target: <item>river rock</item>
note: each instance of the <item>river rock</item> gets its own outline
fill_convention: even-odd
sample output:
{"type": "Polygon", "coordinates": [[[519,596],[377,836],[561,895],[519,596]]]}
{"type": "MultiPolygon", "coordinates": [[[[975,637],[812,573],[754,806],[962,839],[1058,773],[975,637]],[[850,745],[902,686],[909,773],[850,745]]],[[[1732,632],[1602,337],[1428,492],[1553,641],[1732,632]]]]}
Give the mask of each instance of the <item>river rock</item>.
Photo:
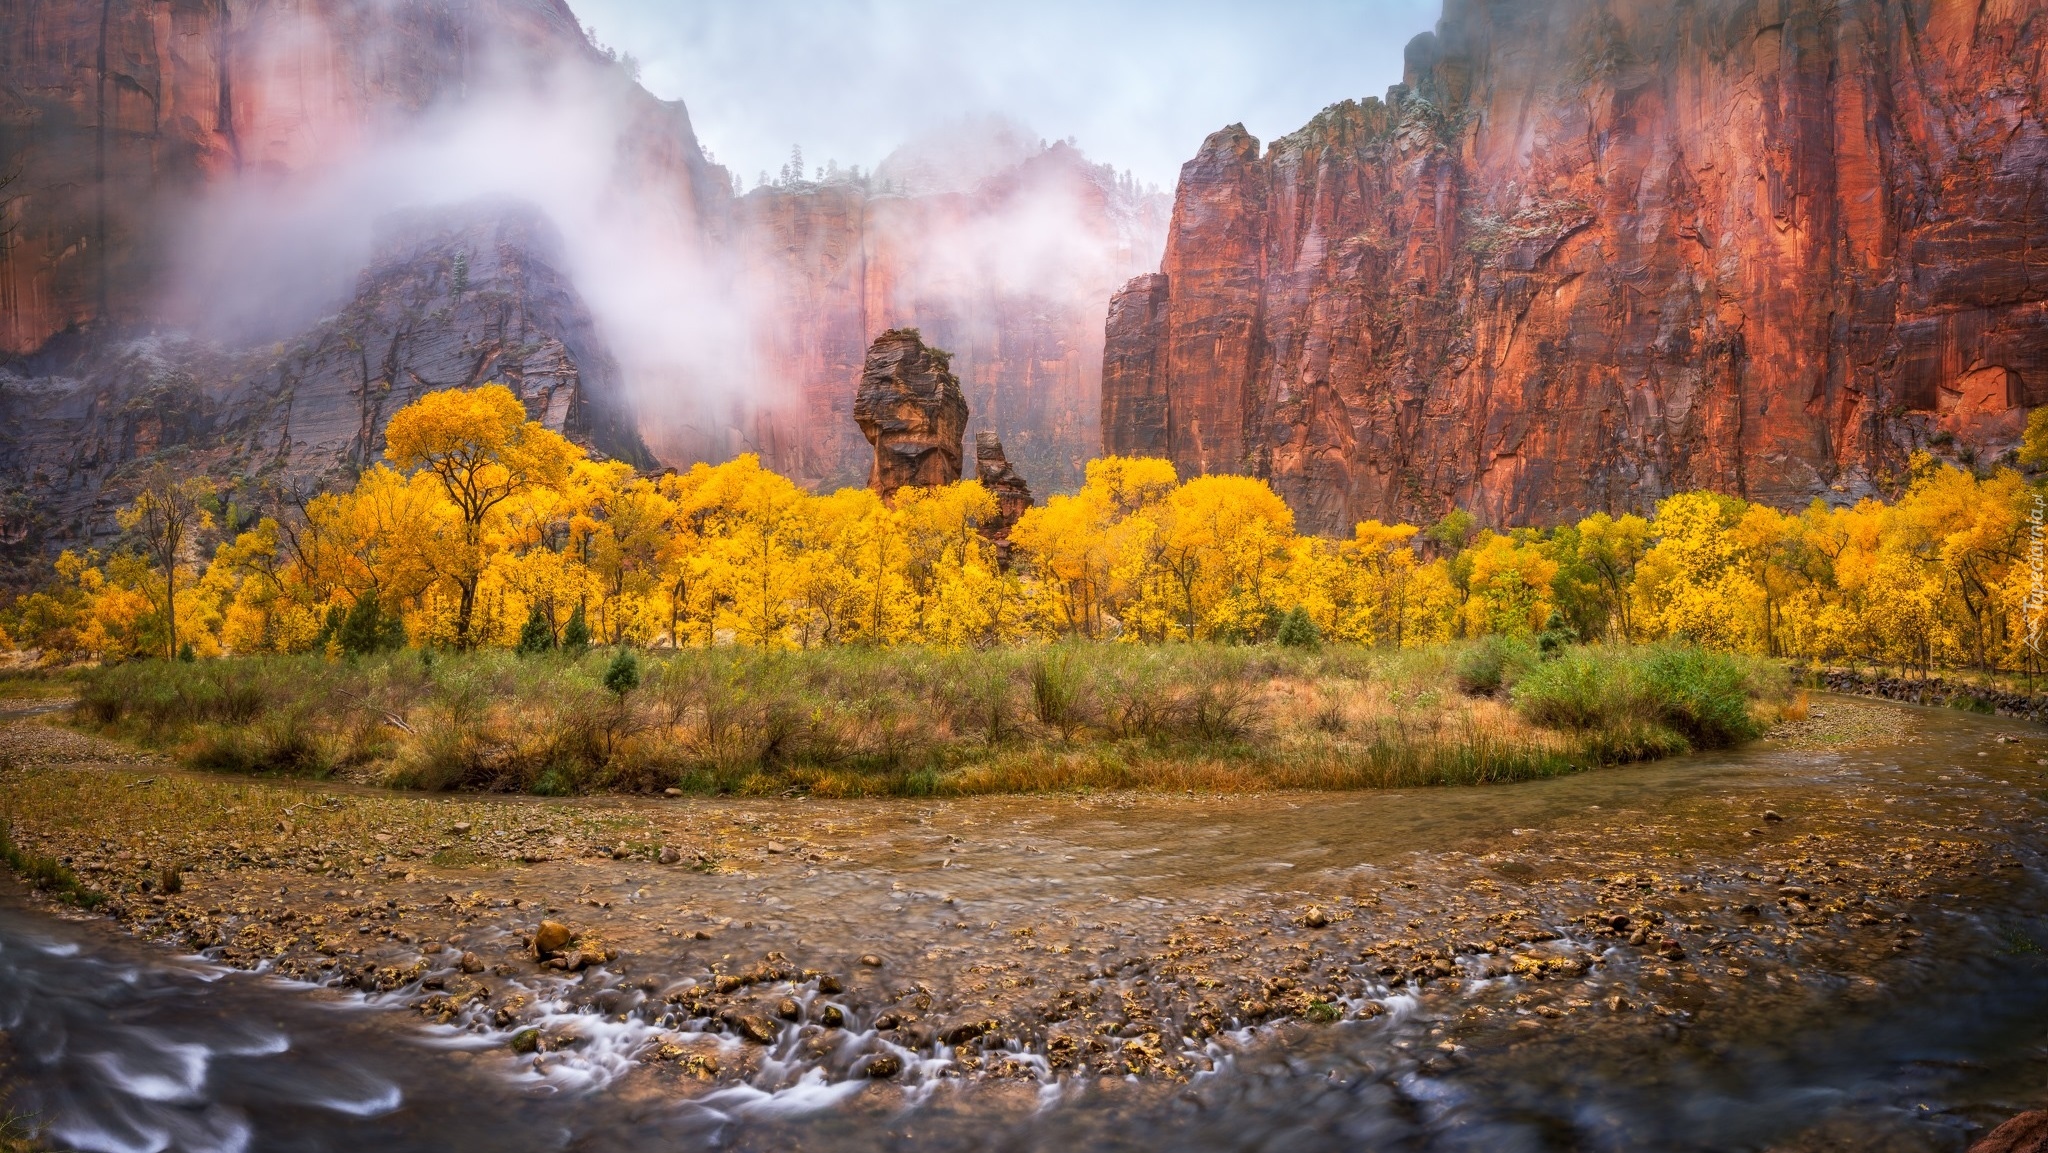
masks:
{"type": "Polygon", "coordinates": [[[2028,1111],[2015,1116],[1999,1126],[1982,1140],[1970,1147],[1969,1153],[2048,1153],[2048,1111],[2028,1111]]]}
{"type": "Polygon", "coordinates": [[[533,938],[533,947],[536,955],[544,959],[562,952],[574,939],[574,935],[568,927],[556,921],[544,920],[540,925],[533,938]]]}
{"type": "Polygon", "coordinates": [[[956,1023],[943,1030],[939,1037],[949,1046],[958,1046],[994,1031],[999,1027],[999,1022],[992,1019],[975,1019],[956,1023]]]}
{"type": "Polygon", "coordinates": [[[728,1025],[740,1036],[747,1041],[762,1045],[771,1044],[777,1036],[779,1028],[775,1021],[768,1017],[757,1014],[733,1014],[727,1021],[728,1025]]]}
{"type": "Polygon", "coordinates": [[[873,1079],[886,1079],[895,1077],[902,1069],[902,1061],[892,1054],[876,1054],[867,1063],[863,1071],[866,1076],[873,1079]]]}
{"type": "Polygon", "coordinates": [[[658,859],[661,864],[672,865],[679,863],[681,859],[681,852],[673,846],[663,846],[659,851],[658,859]]]}

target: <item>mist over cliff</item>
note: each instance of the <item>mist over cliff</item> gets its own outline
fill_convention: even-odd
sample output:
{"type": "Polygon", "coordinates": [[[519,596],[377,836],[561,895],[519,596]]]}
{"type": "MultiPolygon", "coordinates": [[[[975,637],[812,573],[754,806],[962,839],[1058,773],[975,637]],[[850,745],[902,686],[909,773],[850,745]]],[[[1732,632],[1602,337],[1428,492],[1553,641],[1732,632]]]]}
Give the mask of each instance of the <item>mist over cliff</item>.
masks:
{"type": "Polygon", "coordinates": [[[1015,122],[978,118],[949,125],[905,144],[864,177],[786,182],[748,192],[737,208],[736,248],[747,255],[752,311],[777,322],[759,327],[758,359],[768,377],[795,386],[783,403],[757,423],[749,445],[790,475],[821,486],[859,483],[868,471],[869,448],[851,421],[852,388],[871,338],[892,328],[913,327],[953,354],[972,413],[970,428],[997,432],[1032,483],[1055,489],[1078,485],[1084,462],[1098,453],[1103,302],[1129,277],[1158,263],[1168,204],[1166,197],[1061,142],[1046,143],[1015,122]]]}
{"type": "Polygon", "coordinates": [[[753,450],[816,483],[851,478],[849,405],[860,351],[874,334],[899,323],[925,324],[960,347],[978,417],[1068,474],[1095,449],[1101,301],[1126,277],[1157,262],[1165,200],[1008,120],[962,120],[911,144],[872,174],[797,170],[750,195],[700,148],[687,109],[647,94],[629,61],[596,44],[560,0],[491,0],[457,9],[413,0],[322,0],[286,7],[254,2],[192,8],[71,0],[0,11],[0,353],[0,401],[18,416],[0,440],[0,466],[33,523],[9,535],[75,538],[104,532],[135,462],[170,450],[239,484],[276,473],[316,484],[376,459],[383,416],[424,390],[502,380],[521,388],[530,409],[616,457],[677,465],[753,450]]]}

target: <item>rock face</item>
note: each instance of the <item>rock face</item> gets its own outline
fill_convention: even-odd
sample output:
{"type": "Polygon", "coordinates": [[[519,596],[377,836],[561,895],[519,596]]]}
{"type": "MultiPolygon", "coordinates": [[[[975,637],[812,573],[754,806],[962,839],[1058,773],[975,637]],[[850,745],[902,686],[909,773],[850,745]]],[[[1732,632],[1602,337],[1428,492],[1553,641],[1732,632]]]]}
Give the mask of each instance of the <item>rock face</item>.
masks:
{"type": "Polygon", "coordinates": [[[976,475],[978,482],[995,497],[998,509],[996,519],[983,527],[983,531],[996,543],[999,558],[1007,563],[1009,551],[1009,533],[1021,516],[1032,507],[1033,499],[1028,485],[1009,462],[1000,439],[994,431],[982,430],[976,434],[976,475]]]}
{"type": "Polygon", "coordinates": [[[237,177],[281,179],[344,162],[473,91],[536,91],[571,81],[605,88],[632,140],[631,179],[662,186],[690,214],[717,211],[728,193],[725,174],[704,160],[682,105],[658,101],[632,85],[591,45],[562,0],[480,0],[459,6],[407,0],[314,0],[285,6],[257,0],[165,5],[142,0],[54,0],[0,7],[0,179],[13,179],[0,193],[9,240],[0,250],[0,353],[30,354],[58,334],[88,323],[147,324],[160,320],[166,272],[184,213],[207,187],[237,177]]]}
{"type": "Polygon", "coordinates": [[[2043,1153],[2048,1150],[2048,1112],[2030,1111],[2011,1118],[1970,1148],[1970,1153],[2043,1153]]]}
{"type": "Polygon", "coordinates": [[[747,445],[780,471],[821,488],[861,483],[870,459],[849,418],[849,387],[876,332],[912,326],[955,354],[954,364],[978,428],[998,431],[1029,475],[1057,489],[1078,486],[1085,463],[1101,445],[1102,304],[1129,276],[1157,265],[1167,209],[1165,197],[1144,191],[1066,145],[1021,141],[978,171],[945,181],[941,163],[908,147],[871,177],[755,189],[735,204],[735,242],[757,314],[773,320],[761,326],[760,375],[785,383],[786,398],[759,416],[747,445]]]}
{"type": "Polygon", "coordinates": [[[620,157],[604,190],[618,211],[658,217],[666,227],[646,229],[645,251],[662,255],[724,233],[731,196],[727,179],[698,149],[684,108],[652,98],[591,44],[560,0],[478,0],[458,7],[412,0],[314,0],[289,6],[246,0],[202,5],[58,0],[0,7],[0,413],[0,546],[25,565],[37,548],[105,538],[136,462],[157,455],[216,475],[250,513],[266,503],[257,489],[325,483],[376,459],[387,415],[425,389],[497,381],[522,394],[531,414],[608,455],[650,464],[617,358],[572,279],[570,254],[549,214],[528,203],[488,201],[369,219],[383,208],[352,205],[401,184],[403,145],[509,101],[553,101],[612,128],[620,157]],[[297,275],[296,248],[286,247],[262,285],[184,283],[193,266],[252,264],[222,237],[280,239],[311,251],[360,225],[347,263],[297,275]],[[217,288],[242,289],[261,318],[303,317],[266,333],[189,323],[217,288]],[[298,228],[252,233],[218,225],[305,210],[298,228]]]}
{"type": "Polygon", "coordinates": [[[2016,442],[2025,406],[2048,400],[2048,20],[2020,0],[1902,2],[1603,0],[1447,0],[1441,24],[1409,45],[1406,79],[1385,100],[1340,103],[1266,149],[1236,125],[1215,134],[1183,169],[1160,273],[1127,283],[1108,309],[1102,411],[1105,450],[1166,455],[1185,472],[1242,472],[1269,477],[1310,530],[1340,534],[1365,517],[1429,518],[1463,505],[1493,524],[1551,521],[1599,510],[1640,509],[1677,488],[1710,487],[1786,506],[1819,495],[1840,501],[1893,486],[1915,447],[1982,461],[2016,442]]]}
{"type": "Polygon", "coordinates": [[[241,351],[190,338],[140,336],[108,342],[62,340],[22,371],[0,369],[0,481],[9,495],[0,506],[0,547],[12,547],[18,563],[29,564],[44,538],[87,543],[109,531],[113,510],[130,499],[143,460],[159,453],[225,481],[244,512],[266,505],[265,489],[309,489],[350,476],[381,458],[383,426],[391,413],[428,390],[500,382],[519,393],[533,418],[622,460],[652,463],[618,397],[618,370],[595,332],[592,318],[562,271],[559,241],[548,223],[526,204],[492,202],[408,215],[389,221],[352,300],[340,312],[289,344],[241,351]]]}
{"type": "Polygon", "coordinates": [[[615,458],[680,465],[754,450],[776,469],[819,487],[861,483],[872,460],[848,418],[869,340],[887,329],[916,326],[950,349],[980,425],[1000,431],[1032,475],[1072,484],[1099,443],[1100,305],[1120,282],[1158,263],[1167,199],[1011,125],[908,145],[871,176],[793,178],[743,197],[698,145],[685,107],[653,98],[585,35],[564,0],[221,0],[217,3],[44,0],[0,6],[0,406],[18,418],[0,438],[0,547],[54,547],[108,536],[124,470],[142,458],[170,453],[224,481],[339,476],[377,455],[375,426],[418,388],[496,378],[523,390],[531,411],[615,458]],[[530,199],[524,217],[485,208],[445,236],[402,238],[411,209],[459,195],[530,199]],[[456,291],[458,251],[472,284],[456,291]]]}
{"type": "Polygon", "coordinates": [[[869,485],[886,500],[904,486],[934,487],[958,482],[962,474],[962,444],[969,411],[957,378],[950,369],[950,353],[925,345],[916,329],[893,329],[880,335],[868,349],[853,408],[853,419],[874,450],[869,485]]]}

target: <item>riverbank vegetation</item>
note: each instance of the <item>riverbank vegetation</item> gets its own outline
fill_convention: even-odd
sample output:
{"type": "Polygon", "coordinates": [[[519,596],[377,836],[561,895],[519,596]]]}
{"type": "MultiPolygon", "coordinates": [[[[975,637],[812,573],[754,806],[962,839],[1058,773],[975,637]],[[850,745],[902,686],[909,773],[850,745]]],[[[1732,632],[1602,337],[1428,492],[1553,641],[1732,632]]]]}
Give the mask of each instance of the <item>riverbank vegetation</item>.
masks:
{"type": "Polygon", "coordinates": [[[236,772],[354,779],[411,788],[568,794],[604,790],[755,794],[926,795],[1135,787],[1220,790],[1383,787],[1509,781],[1729,744],[1756,735],[1786,701],[1784,677],[1773,664],[1682,646],[1574,646],[1548,659],[1530,642],[1498,639],[1409,650],[1226,645],[1057,645],[946,649],[844,647],[798,651],[729,646],[639,657],[624,649],[538,655],[391,653],[334,662],[315,655],[109,665],[82,674],[76,717],[84,727],[174,752],[196,766],[236,772]]]}
{"type": "Polygon", "coordinates": [[[1260,480],[1232,475],[1180,479],[1164,460],[1106,458],[1090,463],[1084,488],[1030,510],[998,541],[996,502],[977,482],[903,491],[889,504],[863,488],[814,495],[748,457],[651,477],[599,459],[532,421],[507,389],[435,392],[397,412],[388,426],[386,460],[363,471],[352,486],[301,502],[268,498],[247,478],[228,485],[156,474],[122,519],[130,538],[109,553],[64,553],[49,585],[0,611],[7,638],[50,663],[240,654],[368,654],[397,648],[550,650],[595,644],[649,648],[995,647],[1065,638],[1146,643],[1271,641],[1336,642],[1399,650],[1482,636],[1630,644],[1680,640],[1723,651],[1824,662],[1859,660],[1918,666],[2032,667],[2025,536],[2035,492],[2015,470],[1974,472],[1918,456],[1896,502],[1816,503],[1794,514],[1703,491],[1668,497],[1651,517],[1601,514],[1549,528],[1486,526],[1460,511],[1427,528],[1363,521],[1345,541],[1296,534],[1289,508],[1260,480]]]}
{"type": "Polygon", "coordinates": [[[23,849],[14,842],[10,825],[4,816],[0,816],[0,864],[16,873],[27,883],[59,900],[83,909],[91,909],[105,901],[104,895],[82,884],[76,874],[60,860],[23,849]]]}

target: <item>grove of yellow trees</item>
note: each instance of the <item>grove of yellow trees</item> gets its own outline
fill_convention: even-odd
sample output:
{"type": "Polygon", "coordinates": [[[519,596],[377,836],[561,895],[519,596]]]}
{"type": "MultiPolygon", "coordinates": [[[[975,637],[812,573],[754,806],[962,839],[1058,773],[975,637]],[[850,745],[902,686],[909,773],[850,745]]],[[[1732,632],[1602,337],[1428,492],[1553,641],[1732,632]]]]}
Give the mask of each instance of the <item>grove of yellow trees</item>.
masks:
{"type": "Polygon", "coordinates": [[[1296,533],[1290,510],[1262,480],[1237,476],[1179,477],[1165,460],[1108,457],[1090,463],[1080,492],[1052,497],[1014,525],[1008,565],[982,529],[997,517],[996,500],[975,481],[900,492],[891,504],[862,488],[817,495],[762,467],[754,455],[651,477],[600,459],[528,418],[506,388],[433,392],[396,413],[387,427],[385,461],[287,515],[217,534],[203,482],[153,482],[123,520],[136,542],[111,554],[63,553],[51,581],[0,614],[9,641],[53,660],[324,650],[337,653],[397,644],[450,648],[587,643],[647,646],[989,645],[1063,636],[1134,642],[1265,640],[1297,608],[1328,638],[1374,646],[1415,647],[1466,635],[1558,633],[1639,642],[1682,636],[1704,645],[1770,656],[1934,666],[2038,668],[2028,635],[2048,614],[2038,587],[2032,523],[2042,491],[2008,468],[1983,476],[1919,456],[1900,498],[1787,512],[1704,491],[1664,499],[1652,517],[1599,514],[1552,528],[1479,529],[1461,512],[1428,529],[1366,520],[1341,542],[1296,533]]]}

